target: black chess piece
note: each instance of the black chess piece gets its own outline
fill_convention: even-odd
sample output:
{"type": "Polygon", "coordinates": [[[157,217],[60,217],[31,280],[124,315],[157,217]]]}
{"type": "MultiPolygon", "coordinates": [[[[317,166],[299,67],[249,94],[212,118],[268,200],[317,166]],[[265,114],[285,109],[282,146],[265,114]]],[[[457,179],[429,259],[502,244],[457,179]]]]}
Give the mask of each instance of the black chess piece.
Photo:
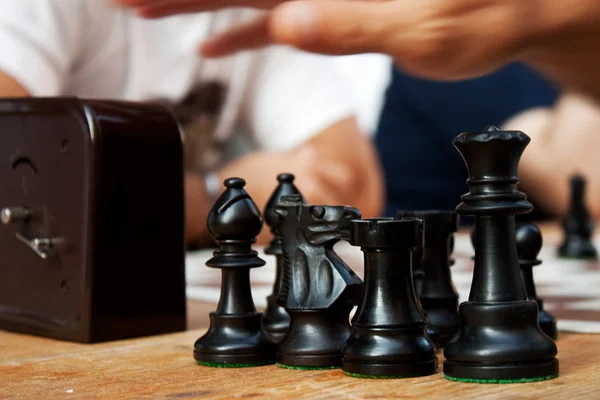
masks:
{"type": "Polygon", "coordinates": [[[563,242],[558,250],[558,256],[562,258],[583,259],[597,259],[597,251],[592,241],[592,237],[594,226],[593,221],[589,214],[585,200],[585,192],[586,182],[583,176],[575,175],[570,180],[571,191],[570,207],[567,215],[563,222],[563,227],[565,236],[563,242]]]}
{"type": "Polygon", "coordinates": [[[334,244],[341,240],[349,241],[350,237],[350,220],[360,219],[360,212],[354,208],[341,206],[311,206],[304,204],[299,196],[284,196],[274,209],[281,219],[277,230],[282,239],[285,259],[281,286],[277,303],[284,307],[290,317],[289,329],[277,346],[276,360],[279,366],[300,369],[333,368],[341,366],[341,349],[350,335],[350,312],[353,306],[357,305],[362,291],[362,281],[343,261],[333,250],[334,244]]]}
{"type": "Polygon", "coordinates": [[[541,260],[537,259],[538,255],[542,248],[543,243],[542,238],[542,234],[538,226],[533,223],[523,223],[517,225],[515,234],[516,238],[517,252],[522,275],[526,291],[528,298],[537,302],[538,306],[538,320],[541,330],[554,340],[557,338],[557,332],[556,321],[554,317],[544,310],[543,304],[543,300],[537,296],[533,273],[533,267],[541,264],[541,260]]]}
{"type": "MultiPolygon", "coordinates": [[[[415,291],[417,294],[417,300],[419,291],[420,292],[423,280],[425,274],[421,264],[421,262],[423,255],[423,246],[421,242],[421,245],[415,248],[412,253],[412,274],[414,285],[415,291]]],[[[431,324],[427,323],[426,326],[426,331],[428,335],[432,340],[435,344],[436,347],[439,351],[440,337],[440,331],[431,324]]],[[[428,321],[428,316],[426,310],[422,309],[425,316],[426,321],[428,321]]]]}
{"type": "Polygon", "coordinates": [[[458,300],[459,296],[452,282],[450,267],[451,236],[458,230],[459,221],[458,214],[454,211],[431,210],[423,211],[404,211],[398,212],[397,217],[414,217],[422,220],[424,225],[424,237],[423,254],[420,262],[423,275],[417,291],[422,307],[426,312],[428,325],[439,332],[439,347],[443,347],[458,331],[460,323],[458,315],[458,300]]]}
{"type": "Polygon", "coordinates": [[[364,253],[365,269],[364,291],[362,301],[352,322],[352,333],[343,350],[342,368],[345,373],[359,377],[408,377],[428,375],[436,373],[438,362],[435,345],[426,332],[426,320],[415,292],[411,275],[412,251],[421,246],[422,240],[421,220],[410,218],[396,220],[389,218],[357,220],[352,222],[352,245],[359,246],[364,253]]]}
{"type": "Polygon", "coordinates": [[[454,257],[452,256],[454,252],[455,243],[455,239],[454,234],[450,234],[449,240],[448,243],[449,265],[449,266],[453,266],[454,265],[456,261],[454,257]]]}
{"type": "Polygon", "coordinates": [[[558,376],[557,347],[553,340],[543,333],[538,324],[538,304],[528,298],[519,267],[515,237],[515,215],[530,212],[533,206],[526,200],[526,195],[518,190],[517,185],[519,181],[517,175],[519,159],[531,139],[521,131],[500,131],[495,127],[489,127],[483,132],[461,133],[453,142],[468,168],[470,192],[461,197],[462,202],[457,206],[457,213],[475,216],[477,236],[473,277],[469,300],[459,306],[461,325],[459,332],[445,346],[444,375],[449,379],[471,382],[486,382],[490,383],[521,382],[549,379],[558,376]]]}
{"type": "MultiPolygon", "coordinates": [[[[421,261],[423,256],[423,247],[422,242],[419,246],[415,247],[412,253],[412,277],[414,284],[415,291],[417,294],[417,299],[421,288],[423,279],[425,274],[421,265],[421,261]]],[[[440,339],[440,331],[431,324],[427,323],[426,326],[426,331],[429,336],[435,344],[437,349],[439,349],[440,339]]],[[[426,321],[428,320],[427,311],[423,309],[426,321]]]]}
{"type": "Polygon", "coordinates": [[[206,334],[196,341],[194,347],[194,357],[199,364],[218,367],[243,367],[270,364],[275,362],[275,343],[263,329],[261,321],[261,314],[256,311],[252,296],[250,282],[250,268],[262,267],[265,263],[251,247],[262,228],[263,222],[259,209],[244,189],[245,181],[239,178],[229,178],[224,182],[226,189],[213,206],[209,214],[207,223],[209,231],[215,239],[219,247],[213,254],[213,258],[207,261],[206,266],[214,268],[220,268],[222,272],[221,294],[216,312],[210,313],[210,327],[206,334]]]}
{"type": "Polygon", "coordinates": [[[277,226],[279,222],[279,217],[275,211],[275,204],[279,202],[282,196],[295,195],[301,195],[297,187],[293,184],[294,178],[293,174],[284,173],[277,176],[279,184],[271,196],[265,208],[264,213],[265,222],[270,227],[271,232],[274,236],[265,250],[265,254],[272,255],[276,257],[276,274],[272,294],[267,297],[267,306],[263,316],[263,325],[265,329],[275,341],[280,341],[287,331],[289,324],[289,317],[284,308],[277,304],[277,297],[280,289],[284,262],[282,239],[277,235],[277,226]]]}

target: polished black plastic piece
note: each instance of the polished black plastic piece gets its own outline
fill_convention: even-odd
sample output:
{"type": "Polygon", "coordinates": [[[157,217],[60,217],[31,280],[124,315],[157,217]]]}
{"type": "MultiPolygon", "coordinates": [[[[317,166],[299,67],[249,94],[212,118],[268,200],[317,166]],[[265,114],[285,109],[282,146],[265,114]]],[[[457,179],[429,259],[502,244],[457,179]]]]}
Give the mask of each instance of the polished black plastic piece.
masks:
{"type": "Polygon", "coordinates": [[[212,258],[205,263],[209,267],[222,269],[221,295],[216,312],[210,313],[210,327],[206,334],[196,341],[194,347],[194,357],[199,363],[217,366],[248,366],[275,363],[275,343],[262,328],[261,314],[256,311],[252,296],[250,282],[250,268],[262,267],[265,263],[251,247],[262,228],[263,222],[259,209],[244,189],[245,181],[240,178],[230,178],[225,181],[226,189],[214,205],[209,214],[207,224],[209,231],[215,239],[219,247],[214,253],[212,258]]]}
{"type": "Polygon", "coordinates": [[[459,332],[445,347],[444,374],[451,378],[460,379],[494,381],[502,380],[521,381],[550,378],[558,375],[557,347],[553,340],[543,333],[538,324],[538,306],[536,302],[528,299],[519,266],[515,238],[515,214],[528,213],[532,208],[525,195],[517,189],[518,180],[517,175],[519,160],[531,138],[519,131],[500,131],[495,127],[489,127],[484,132],[460,134],[453,142],[466,164],[469,174],[470,192],[462,196],[462,203],[456,208],[459,214],[475,216],[476,232],[476,244],[474,272],[469,300],[461,304],[459,310],[461,325],[459,332]]]}
{"type": "Polygon", "coordinates": [[[537,296],[532,269],[533,267],[541,264],[541,260],[537,258],[543,244],[541,231],[537,225],[532,223],[517,224],[516,231],[516,239],[517,251],[523,279],[528,298],[538,303],[538,319],[540,327],[547,335],[553,339],[557,339],[557,332],[556,321],[554,317],[544,310],[543,304],[543,300],[537,296]]]}
{"type": "Polygon", "coordinates": [[[371,376],[406,377],[428,375],[436,372],[438,363],[435,344],[426,333],[426,320],[416,296],[412,279],[412,252],[422,244],[421,220],[409,219],[398,220],[382,218],[353,221],[351,245],[360,246],[364,254],[365,270],[364,292],[362,301],[352,322],[352,334],[343,350],[342,370],[351,374],[371,376]]]}
{"type": "Polygon", "coordinates": [[[459,222],[458,215],[455,211],[431,210],[429,211],[401,211],[397,213],[397,218],[412,217],[423,220],[424,238],[423,253],[420,262],[420,268],[423,272],[423,277],[419,283],[417,292],[422,306],[427,316],[428,326],[440,332],[438,346],[443,347],[458,331],[460,324],[458,314],[458,294],[453,284],[450,269],[450,254],[452,234],[457,231],[459,222]]]}
{"type": "Polygon", "coordinates": [[[185,292],[183,155],[182,136],[177,122],[169,110],[161,106],[132,102],[51,97],[0,99],[0,206],[3,224],[0,228],[0,329],[78,342],[91,343],[184,331],[186,327],[186,303],[185,292]]]}
{"type": "Polygon", "coordinates": [[[268,201],[264,211],[264,216],[266,224],[270,227],[271,232],[274,236],[265,250],[265,254],[272,255],[276,257],[276,274],[272,294],[267,297],[267,307],[263,316],[263,325],[267,332],[277,341],[281,340],[287,331],[289,326],[289,317],[284,308],[277,304],[277,298],[281,285],[284,261],[282,240],[277,234],[277,226],[280,220],[275,211],[275,205],[280,201],[282,196],[297,195],[301,195],[298,189],[293,183],[294,179],[294,175],[287,173],[277,175],[278,185],[268,201]]]}
{"type": "Polygon", "coordinates": [[[452,256],[454,252],[455,242],[454,233],[450,234],[448,244],[449,264],[450,267],[454,265],[456,261],[454,257],[452,256]]]}
{"type": "Polygon", "coordinates": [[[357,305],[362,291],[362,281],[343,261],[333,250],[334,244],[341,240],[350,240],[350,221],[361,217],[359,211],[354,208],[341,206],[310,206],[303,203],[300,196],[284,196],[274,209],[281,219],[277,230],[282,239],[285,261],[281,287],[279,291],[278,304],[284,307],[290,317],[290,325],[286,334],[277,347],[277,362],[286,366],[297,367],[332,367],[341,365],[341,349],[350,335],[349,314],[353,306],[357,305]]]}
{"type": "MultiPolygon", "coordinates": [[[[423,254],[423,248],[422,244],[415,248],[412,253],[412,277],[416,293],[418,293],[420,289],[422,281],[424,277],[424,272],[421,266],[421,261],[423,254]]],[[[426,331],[428,335],[433,341],[439,350],[440,331],[431,324],[427,323],[426,327],[426,331]]],[[[427,322],[427,312],[424,309],[423,311],[425,318],[427,322]]]]}
{"type": "Polygon", "coordinates": [[[594,227],[594,223],[589,213],[585,200],[585,192],[586,182],[583,176],[575,175],[570,179],[571,192],[570,207],[567,215],[563,222],[564,233],[565,237],[563,242],[558,249],[558,256],[562,258],[581,259],[595,259],[598,257],[596,249],[592,241],[594,227]]]}

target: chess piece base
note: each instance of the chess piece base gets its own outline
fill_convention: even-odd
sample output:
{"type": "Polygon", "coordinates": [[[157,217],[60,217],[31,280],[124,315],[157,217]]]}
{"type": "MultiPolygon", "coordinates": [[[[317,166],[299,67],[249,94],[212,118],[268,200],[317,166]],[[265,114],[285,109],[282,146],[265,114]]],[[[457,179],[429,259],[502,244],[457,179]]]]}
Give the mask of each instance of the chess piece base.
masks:
{"type": "Polygon", "coordinates": [[[557,353],[556,343],[540,330],[538,322],[538,304],[532,300],[496,303],[481,303],[467,302],[460,305],[461,329],[445,347],[444,374],[451,378],[482,380],[518,380],[537,379],[542,377],[558,375],[558,362],[555,357],[557,353]]]}
{"type": "Polygon", "coordinates": [[[288,332],[278,344],[276,358],[277,363],[290,367],[329,367],[341,365],[341,350],[351,333],[349,318],[350,307],[344,306],[342,307],[335,307],[325,310],[287,310],[290,316],[290,324],[288,332]]]}
{"type": "Polygon", "coordinates": [[[277,305],[277,295],[272,294],[267,297],[267,307],[262,317],[263,327],[274,340],[278,342],[282,340],[288,330],[290,318],[283,307],[277,305]]]}
{"type": "Polygon", "coordinates": [[[436,344],[439,348],[444,347],[449,340],[458,332],[460,325],[460,320],[458,314],[458,300],[456,296],[453,296],[445,298],[438,298],[434,299],[422,298],[420,300],[423,307],[427,311],[428,323],[428,327],[438,332],[436,344]]]}
{"type": "Polygon", "coordinates": [[[465,363],[449,361],[444,361],[443,369],[445,377],[454,380],[463,380],[469,382],[494,383],[515,383],[551,379],[559,376],[559,361],[555,358],[548,360],[544,360],[532,363],[500,364],[465,363]]]}
{"type": "Polygon", "coordinates": [[[242,315],[220,315],[214,312],[209,315],[211,324],[207,333],[196,341],[194,345],[194,358],[198,363],[217,366],[246,366],[272,364],[275,362],[275,343],[261,327],[261,314],[257,313],[242,315]]]}
{"type": "Polygon", "coordinates": [[[562,258],[575,259],[597,259],[598,255],[596,249],[590,241],[580,237],[576,236],[572,236],[567,238],[563,244],[559,247],[558,252],[558,257],[562,258]]]}
{"type": "Polygon", "coordinates": [[[372,376],[407,377],[429,375],[436,372],[438,364],[435,345],[429,336],[425,334],[423,327],[417,328],[384,329],[380,328],[373,329],[354,326],[352,335],[343,350],[342,368],[345,373],[372,376]]]}
{"type": "Polygon", "coordinates": [[[342,361],[342,369],[346,374],[357,377],[390,378],[395,378],[414,377],[430,375],[434,374],[437,370],[438,365],[438,361],[437,357],[432,357],[431,359],[416,363],[364,363],[352,361],[344,358],[342,361]]]}

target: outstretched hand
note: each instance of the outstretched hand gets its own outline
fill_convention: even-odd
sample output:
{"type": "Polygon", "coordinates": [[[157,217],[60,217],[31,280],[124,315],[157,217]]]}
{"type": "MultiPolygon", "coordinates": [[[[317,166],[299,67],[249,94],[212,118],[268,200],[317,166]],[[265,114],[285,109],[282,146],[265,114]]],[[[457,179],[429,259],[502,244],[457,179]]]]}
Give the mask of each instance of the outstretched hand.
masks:
{"type": "Polygon", "coordinates": [[[110,0],[117,4],[135,8],[139,14],[147,18],[241,6],[268,9],[265,15],[245,25],[235,26],[202,44],[201,51],[205,57],[220,57],[245,49],[250,49],[272,44],[290,45],[303,50],[325,54],[385,53],[392,56],[404,71],[426,78],[445,80],[469,78],[488,73],[512,61],[524,61],[538,68],[565,86],[585,91],[600,99],[600,79],[589,80],[597,74],[597,67],[600,63],[600,2],[594,0],[330,0],[110,0]]]}

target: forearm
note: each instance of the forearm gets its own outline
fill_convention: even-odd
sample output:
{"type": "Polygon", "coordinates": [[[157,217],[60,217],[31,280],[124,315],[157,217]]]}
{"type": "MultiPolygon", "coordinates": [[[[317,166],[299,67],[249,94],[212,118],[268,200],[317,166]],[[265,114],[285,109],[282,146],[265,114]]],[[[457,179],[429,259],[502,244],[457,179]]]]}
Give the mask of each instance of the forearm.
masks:
{"type": "Polygon", "coordinates": [[[7,74],[1,71],[0,72],[0,97],[28,97],[29,95],[28,91],[20,84],[17,81],[7,74]]]}
{"type": "Polygon", "coordinates": [[[598,73],[600,69],[600,3],[596,0],[572,0],[554,1],[538,0],[530,3],[539,10],[530,21],[534,28],[529,30],[526,23],[523,31],[522,40],[525,45],[520,58],[556,82],[567,91],[580,92],[600,103],[600,77],[598,73]]]}

